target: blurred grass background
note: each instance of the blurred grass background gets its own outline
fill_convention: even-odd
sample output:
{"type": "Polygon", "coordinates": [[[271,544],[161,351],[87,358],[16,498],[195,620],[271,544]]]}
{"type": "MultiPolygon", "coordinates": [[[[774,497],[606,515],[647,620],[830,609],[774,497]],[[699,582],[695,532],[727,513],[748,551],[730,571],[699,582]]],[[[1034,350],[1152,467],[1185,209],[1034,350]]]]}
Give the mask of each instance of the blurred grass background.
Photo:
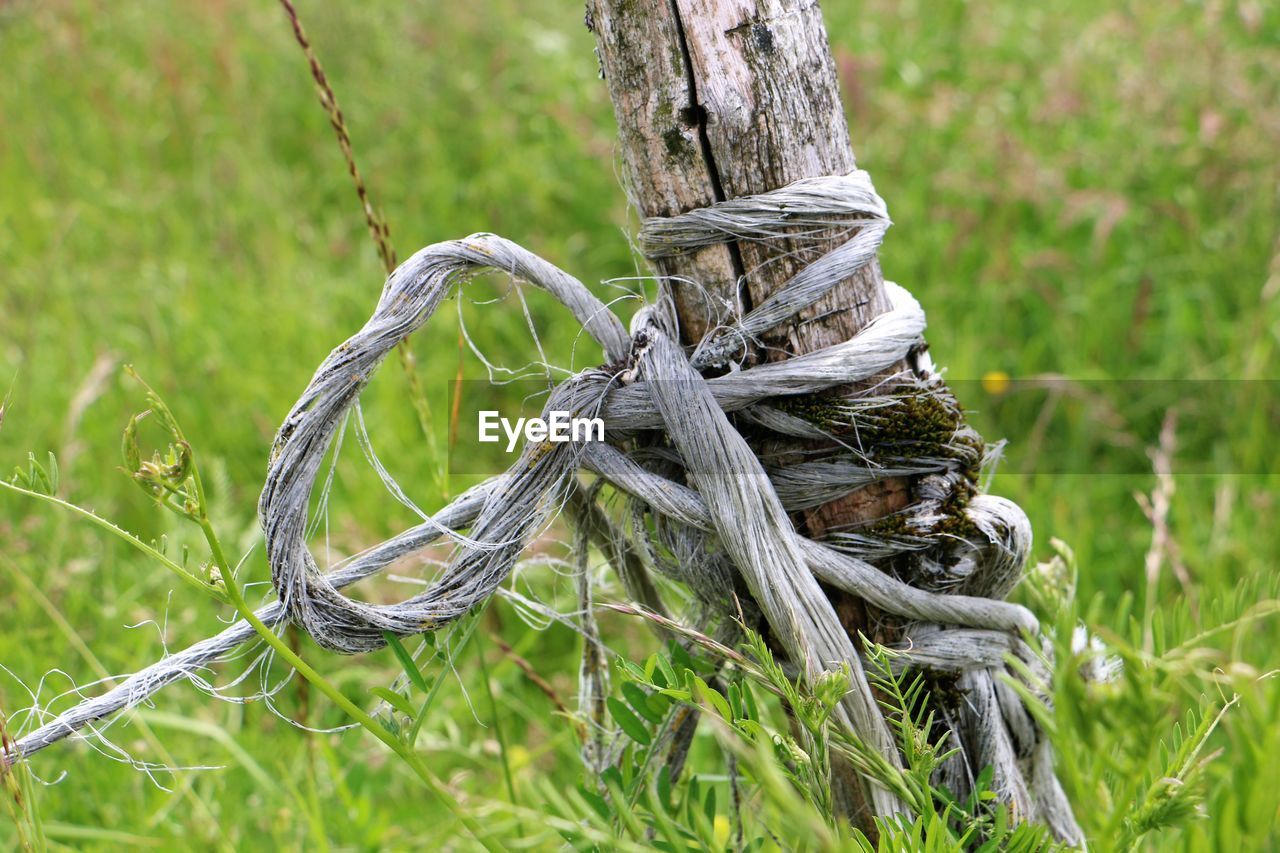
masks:
{"type": "MultiPolygon", "coordinates": [[[[210,465],[223,535],[247,550],[257,539],[254,507],[274,429],[323,356],[368,316],[383,278],[329,128],[281,9],[268,0],[197,3],[9,0],[0,14],[0,393],[6,392],[0,466],[56,451],[66,496],[147,535],[190,536],[170,527],[117,469],[119,433],[143,396],[118,370],[129,362],[166,396],[210,465]]],[[[910,287],[929,311],[932,352],[956,379],[1053,373],[1081,379],[1273,379],[1280,322],[1280,12],[1263,2],[1016,3],[1011,0],[824,3],[857,151],[896,221],[881,254],[886,275],[910,287]]],[[[350,124],[360,164],[402,258],[427,243],[484,229],[510,237],[592,283],[641,271],[625,240],[630,219],[617,178],[613,118],[578,3],[560,0],[299,4],[350,124]]],[[[1156,671],[1141,702],[1085,695],[1063,713],[1063,775],[1085,826],[1104,850],[1119,779],[1153,766],[1161,737],[1202,696],[1243,694],[1215,736],[1205,821],[1151,840],[1155,847],[1274,849],[1280,775],[1280,687],[1262,675],[1280,666],[1275,623],[1255,621],[1199,637],[1277,593],[1275,423],[1243,424],[1250,464],[1243,473],[1178,478],[1171,522],[1199,608],[1167,570],[1158,585],[1157,654],[1192,640],[1205,651],[1195,677],[1156,671]]],[[[226,767],[160,778],[175,794],[79,745],[50,750],[34,764],[44,778],[68,777],[37,795],[53,838],[108,850],[125,842],[280,849],[406,847],[444,843],[458,828],[364,737],[301,734],[257,706],[220,705],[184,685],[160,694],[157,708],[229,734],[242,753],[209,736],[155,729],[177,763],[226,767]]],[[[80,642],[111,672],[131,672],[163,651],[152,618],[175,647],[218,627],[212,612],[133,556],[63,517],[4,493],[0,498],[0,660],[0,707],[12,716],[47,670],[43,698],[98,677],[80,642]]],[[[1028,510],[1044,558],[1050,536],[1072,544],[1081,568],[1078,609],[1094,626],[1133,638],[1145,590],[1143,561],[1152,531],[1132,493],[1152,489],[1149,475],[999,475],[994,487],[1028,510]]],[[[536,777],[577,780],[571,729],[491,641],[481,641],[518,791],[536,777]]],[[[497,741],[475,667],[461,666],[423,740],[433,765],[477,811],[500,790],[497,741]]],[[[373,385],[365,408],[379,453],[425,509],[459,489],[418,432],[400,371],[392,364],[373,385]]],[[[353,450],[341,463],[327,531],[338,554],[372,543],[410,522],[353,450]]],[[[448,381],[485,372],[459,345],[456,313],[447,309],[413,344],[443,440],[448,381]]],[[[532,633],[499,603],[480,632],[503,635],[569,698],[575,690],[576,638],[562,627],[532,633]]],[[[518,368],[536,352],[517,300],[480,312],[463,305],[469,334],[490,359],[518,368]]],[[[536,294],[530,312],[552,359],[586,366],[599,356],[536,294]]],[[[388,653],[342,661],[312,650],[310,657],[355,691],[388,681],[396,665],[388,653]]],[[[115,730],[116,739],[147,760],[162,760],[133,724],[115,730]]],[[[639,627],[606,619],[618,649],[647,648],[639,627]]],[[[312,707],[312,724],[338,723],[333,709],[312,707]]],[[[405,587],[385,583],[373,594],[403,597],[405,587]]],[[[1054,468],[1090,471],[1087,457],[1054,468]]],[[[258,549],[248,570],[266,577],[258,549]]]]}

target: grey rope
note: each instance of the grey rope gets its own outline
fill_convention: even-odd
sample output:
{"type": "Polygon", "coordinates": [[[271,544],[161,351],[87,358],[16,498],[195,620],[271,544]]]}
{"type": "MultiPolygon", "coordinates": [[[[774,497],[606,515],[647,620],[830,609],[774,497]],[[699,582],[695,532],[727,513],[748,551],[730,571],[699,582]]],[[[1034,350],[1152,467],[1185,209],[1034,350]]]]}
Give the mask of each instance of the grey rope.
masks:
{"type": "MultiPolygon", "coordinates": [[[[975,766],[995,765],[998,793],[1024,818],[1043,819],[1066,842],[1081,839],[1053,772],[1048,741],[999,676],[1007,654],[1037,660],[1024,639],[1038,631],[1026,609],[1000,600],[1016,583],[1032,543],[1026,515],[1013,502],[979,493],[976,474],[986,451],[923,352],[924,312],[906,290],[886,282],[891,308],[846,342],[781,361],[704,377],[705,371],[731,366],[760,334],[788,320],[872,261],[890,223],[866,173],[809,180],[669,218],[645,220],[638,240],[649,257],[665,257],[719,243],[784,237],[829,245],[833,231],[844,241],[807,266],[751,312],[713,331],[688,355],[675,341],[675,320],[666,301],[641,309],[629,336],[615,315],[576,279],[519,246],[487,233],[424,248],[390,275],[370,321],[327,356],[278,431],[259,508],[277,602],[258,611],[267,625],[298,624],[324,647],[348,654],[381,648],[385,633],[408,636],[441,629],[487,599],[506,579],[531,540],[578,488],[577,471],[590,470],[629,497],[633,519],[653,515],[654,528],[630,524],[630,537],[609,550],[627,588],[654,599],[648,565],[683,579],[724,617],[738,589],[758,610],[793,665],[807,677],[847,663],[854,674],[836,717],[892,763],[901,763],[861,667],[861,656],[841,624],[819,580],[863,600],[900,623],[899,665],[949,676],[967,698],[951,723],[975,766]],[[428,320],[454,287],[492,269],[547,291],[602,345],[610,365],[579,372],[552,390],[546,409],[604,418],[606,443],[526,445],[511,469],[453,501],[440,512],[326,574],[306,544],[308,508],[317,475],[347,413],[387,354],[428,320]],[[916,477],[911,505],[895,516],[818,540],[797,533],[788,513],[820,505],[892,477],[916,477]],[[444,536],[456,544],[454,555],[435,582],[407,600],[381,606],[350,599],[340,590],[444,536]],[[765,465],[740,430],[836,440],[823,457],[788,465],[765,465]],[[864,391],[847,390],[907,361],[913,368],[864,391]]],[[[255,636],[243,621],[129,677],[116,688],[83,702],[16,741],[25,757],[191,676],[255,636]]],[[[594,509],[594,497],[572,513],[616,540],[626,538],[594,509]]],[[[905,810],[895,796],[873,784],[873,807],[881,815],[905,810]]],[[[947,779],[962,797],[973,771],[952,761],[947,779]]]]}

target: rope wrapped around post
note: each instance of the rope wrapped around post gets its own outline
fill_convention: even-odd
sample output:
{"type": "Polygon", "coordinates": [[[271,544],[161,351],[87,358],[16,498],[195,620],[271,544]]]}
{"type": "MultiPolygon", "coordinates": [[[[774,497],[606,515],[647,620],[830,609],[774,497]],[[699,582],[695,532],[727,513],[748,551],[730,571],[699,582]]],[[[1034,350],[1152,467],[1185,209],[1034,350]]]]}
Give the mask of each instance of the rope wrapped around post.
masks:
{"type": "MultiPolygon", "coordinates": [[[[792,664],[809,678],[842,663],[851,667],[852,688],[837,707],[836,718],[895,765],[902,761],[861,666],[861,653],[841,624],[819,581],[856,596],[897,622],[902,666],[948,674],[964,697],[945,716],[960,751],[943,770],[943,783],[963,797],[979,768],[994,766],[996,791],[1020,819],[1043,821],[1068,844],[1083,841],[1053,772],[1050,744],[1017,695],[999,676],[1010,653],[1036,672],[1044,665],[1028,644],[1039,628],[1030,611],[1002,600],[1017,582],[1031,546],[1031,529],[1025,514],[1009,500],[980,493],[977,475],[987,451],[923,351],[924,312],[907,290],[886,282],[892,308],[844,343],[778,362],[739,366],[758,335],[786,321],[873,260],[890,222],[866,172],[816,179],[643,224],[638,244],[651,259],[729,240],[829,240],[834,229],[844,238],[753,310],[710,333],[688,354],[678,343],[673,312],[665,300],[638,311],[629,335],[620,320],[577,279],[508,240],[487,233],[429,246],[406,261],[389,277],[370,321],[327,356],[285,419],[275,441],[259,508],[277,601],[258,612],[267,625],[297,624],[323,647],[349,655],[381,648],[386,632],[405,637],[444,628],[496,592],[532,540],[578,486],[577,471],[589,470],[629,497],[634,521],[651,515],[654,525],[631,524],[629,545],[641,558],[618,568],[628,589],[652,586],[634,574],[658,570],[688,584],[706,607],[732,619],[738,599],[748,601],[792,664]],[[604,419],[606,442],[527,444],[509,470],[458,497],[436,515],[326,574],[307,547],[308,507],[322,461],[371,376],[394,347],[426,323],[452,290],[486,270],[503,272],[551,293],[602,347],[610,364],[577,373],[552,390],[545,409],[604,419]],[[798,533],[789,515],[891,477],[915,477],[911,506],[861,529],[811,539],[798,533]],[[396,604],[376,605],[348,597],[341,590],[443,537],[456,543],[453,558],[426,590],[396,604]],[[834,441],[823,458],[768,468],[742,435],[748,429],[834,441]],[[874,378],[905,360],[912,369],[860,391],[848,387],[874,378]]],[[[104,695],[86,700],[16,741],[17,754],[27,756],[146,699],[165,685],[197,673],[255,636],[248,624],[241,622],[134,675],[104,695]]],[[[889,791],[872,785],[872,806],[881,815],[905,810],[889,791]]]]}

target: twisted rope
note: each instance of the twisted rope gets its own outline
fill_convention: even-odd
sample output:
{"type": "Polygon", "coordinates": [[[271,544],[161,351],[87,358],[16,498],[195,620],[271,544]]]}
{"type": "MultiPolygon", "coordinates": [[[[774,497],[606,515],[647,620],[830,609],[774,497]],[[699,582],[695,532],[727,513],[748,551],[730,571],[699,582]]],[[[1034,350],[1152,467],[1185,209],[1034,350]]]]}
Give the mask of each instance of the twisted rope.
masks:
{"type": "MultiPolygon", "coordinates": [[[[384,632],[407,637],[445,627],[496,592],[532,539],[575,491],[579,469],[593,472],[630,498],[632,523],[625,554],[614,560],[628,590],[654,589],[643,573],[660,571],[686,583],[708,608],[727,616],[738,601],[748,601],[793,664],[808,678],[841,663],[852,668],[852,688],[836,708],[836,719],[898,766],[901,759],[861,667],[861,658],[818,581],[852,594],[899,622],[903,653],[898,665],[948,675],[965,697],[946,721],[964,749],[943,770],[943,780],[960,797],[970,788],[974,769],[994,765],[997,792],[1021,818],[1046,821],[1065,842],[1082,840],[1053,770],[1049,743],[1015,693],[998,677],[1012,653],[1034,670],[1044,665],[1023,640],[1039,628],[1031,612],[1001,600],[1016,583],[1031,546],[1030,523],[1017,505],[976,488],[985,448],[923,352],[924,312],[907,290],[886,281],[891,309],[844,343],[778,362],[735,368],[749,343],[816,301],[873,259],[890,223],[865,171],[802,181],[777,190],[643,223],[638,244],[651,259],[739,240],[829,241],[834,229],[845,238],[743,317],[713,331],[688,355],[677,342],[673,312],[666,301],[640,309],[630,331],[580,281],[508,240],[485,233],[424,248],[394,270],[368,323],[327,357],[283,422],[276,439],[259,508],[277,602],[258,611],[266,624],[296,623],[325,648],[348,654],[384,646],[384,632]],[[362,391],[391,350],[427,322],[451,290],[492,269],[550,292],[603,348],[611,364],[580,372],[553,389],[545,409],[604,419],[605,443],[529,443],[509,470],[471,490],[429,519],[325,574],[307,545],[307,510],[322,461],[362,391]],[[837,499],[888,477],[915,477],[913,502],[906,510],[866,527],[815,539],[799,534],[788,514],[837,499]],[[341,589],[444,536],[455,541],[456,551],[439,578],[422,592],[396,604],[375,605],[345,596],[341,589]],[[826,458],[767,469],[739,428],[835,441],[826,458]],[[882,374],[906,361],[912,368],[885,381],[882,374]],[[848,386],[880,377],[869,390],[849,392],[848,386]]],[[[24,757],[150,696],[168,683],[194,675],[254,636],[248,624],[239,623],[138,673],[103,695],[85,701],[16,741],[24,757]]],[[[882,815],[904,810],[892,793],[872,785],[873,808],[882,815]]]]}

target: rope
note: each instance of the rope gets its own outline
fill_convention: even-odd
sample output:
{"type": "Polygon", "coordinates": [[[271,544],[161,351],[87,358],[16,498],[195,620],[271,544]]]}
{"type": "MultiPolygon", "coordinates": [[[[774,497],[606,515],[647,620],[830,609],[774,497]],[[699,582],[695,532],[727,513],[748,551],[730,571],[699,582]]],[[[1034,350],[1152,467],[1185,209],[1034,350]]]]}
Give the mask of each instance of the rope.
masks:
{"type": "MultiPolygon", "coordinates": [[[[948,722],[964,749],[942,770],[950,789],[963,798],[977,768],[994,765],[996,790],[1021,819],[1042,820],[1068,843],[1082,840],[1053,770],[1048,740],[1001,678],[1007,653],[1044,670],[1025,640],[1039,629],[1031,612],[1002,600],[1017,581],[1032,544],[1029,521],[1016,505],[977,488],[986,449],[924,353],[925,313],[906,289],[885,282],[891,308],[844,343],[778,362],[738,367],[758,335],[787,321],[873,260],[891,222],[865,171],[811,180],[672,217],[644,220],[637,243],[649,258],[669,257],[732,241],[839,242],[748,313],[714,330],[688,354],[677,342],[674,312],[666,300],[639,310],[630,332],[579,280],[509,241],[487,233],[429,246],[408,259],[389,277],[370,321],[327,356],[284,421],[275,441],[259,508],[277,601],[258,612],[266,624],[296,623],[327,649],[356,654],[384,646],[384,631],[404,637],[444,628],[496,592],[530,542],[577,489],[577,471],[591,471],[629,497],[632,526],[624,583],[629,589],[654,589],[639,573],[656,570],[685,582],[705,607],[731,618],[745,600],[805,677],[843,663],[852,668],[852,688],[836,708],[836,719],[895,764],[902,762],[861,666],[859,654],[819,582],[844,590],[896,621],[901,636],[899,665],[951,676],[964,697],[948,722]],[[321,463],[367,383],[392,349],[427,322],[446,296],[482,271],[502,271],[550,293],[604,349],[610,365],[579,372],[553,389],[545,409],[604,419],[605,443],[529,443],[508,471],[463,494],[433,517],[325,574],[307,545],[307,512],[321,463]],[[911,506],[866,526],[814,539],[797,532],[790,515],[899,476],[914,478],[911,506]],[[442,537],[458,546],[440,577],[418,594],[394,604],[370,604],[343,595],[342,589],[442,537]],[[766,467],[743,433],[826,439],[833,450],[795,465],[766,467]],[[884,377],[905,361],[910,369],[884,377]]],[[[85,701],[16,741],[17,754],[25,757],[198,671],[254,637],[252,628],[241,622],[138,673],[103,695],[85,701]]],[[[873,808],[881,815],[905,810],[889,791],[872,786],[873,808]]]]}

